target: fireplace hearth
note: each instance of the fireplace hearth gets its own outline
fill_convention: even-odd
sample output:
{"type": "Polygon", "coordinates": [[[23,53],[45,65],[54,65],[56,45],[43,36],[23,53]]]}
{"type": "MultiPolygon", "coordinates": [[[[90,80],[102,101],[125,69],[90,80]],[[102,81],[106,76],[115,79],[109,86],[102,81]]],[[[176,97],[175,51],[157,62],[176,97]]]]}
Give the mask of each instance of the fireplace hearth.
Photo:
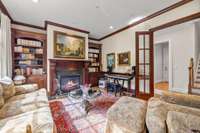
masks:
{"type": "Polygon", "coordinates": [[[80,89],[80,85],[88,84],[88,69],[89,61],[79,60],[61,60],[51,59],[49,60],[50,62],[50,95],[53,96],[60,95],[64,95],[69,92],[73,90],[80,89]]]}

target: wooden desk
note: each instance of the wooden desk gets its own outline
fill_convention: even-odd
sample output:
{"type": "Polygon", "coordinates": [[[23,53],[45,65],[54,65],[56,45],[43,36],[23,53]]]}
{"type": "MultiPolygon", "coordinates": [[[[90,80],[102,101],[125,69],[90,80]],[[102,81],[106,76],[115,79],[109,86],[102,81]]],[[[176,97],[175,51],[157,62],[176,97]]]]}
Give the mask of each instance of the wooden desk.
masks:
{"type": "MultiPolygon", "coordinates": [[[[128,82],[128,86],[127,91],[130,91],[131,89],[131,80],[133,79],[134,75],[127,75],[113,74],[105,74],[104,76],[109,79],[113,79],[114,81],[114,83],[121,84],[119,82],[121,79],[122,83],[122,88],[126,88],[124,86],[124,82],[127,81],[128,82]]],[[[133,95],[135,95],[134,93],[133,95]]]]}

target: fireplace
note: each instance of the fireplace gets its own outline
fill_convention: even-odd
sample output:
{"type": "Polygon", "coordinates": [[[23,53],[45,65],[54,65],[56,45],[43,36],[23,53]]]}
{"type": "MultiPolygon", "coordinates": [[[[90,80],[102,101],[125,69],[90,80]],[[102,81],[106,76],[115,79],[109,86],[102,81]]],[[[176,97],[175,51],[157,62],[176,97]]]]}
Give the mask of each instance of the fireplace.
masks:
{"type": "Polygon", "coordinates": [[[79,89],[80,83],[80,75],[72,75],[68,76],[61,76],[60,81],[60,90],[64,93],[66,93],[76,89],[79,89]]]}
{"type": "Polygon", "coordinates": [[[79,89],[80,85],[89,83],[88,82],[88,69],[89,61],[81,60],[61,60],[52,59],[48,60],[50,61],[50,95],[52,96],[57,95],[61,95],[69,92],[76,89],[79,89]]]}
{"type": "Polygon", "coordinates": [[[57,82],[58,86],[57,89],[60,89],[56,91],[57,95],[59,95],[64,94],[76,89],[79,89],[80,85],[83,84],[83,79],[82,77],[83,73],[81,68],[69,68],[57,67],[56,70],[56,74],[57,82]]]}

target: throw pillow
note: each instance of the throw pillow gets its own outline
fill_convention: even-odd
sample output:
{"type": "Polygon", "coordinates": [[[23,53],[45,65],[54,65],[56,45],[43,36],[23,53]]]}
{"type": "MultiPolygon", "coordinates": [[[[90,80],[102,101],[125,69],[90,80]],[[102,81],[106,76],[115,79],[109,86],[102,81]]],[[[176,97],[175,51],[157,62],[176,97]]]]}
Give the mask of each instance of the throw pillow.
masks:
{"type": "Polygon", "coordinates": [[[3,89],[3,96],[5,100],[6,100],[15,95],[16,91],[15,90],[15,86],[13,82],[10,78],[6,77],[0,80],[0,84],[2,85],[3,89]]]}
{"type": "Polygon", "coordinates": [[[4,104],[3,92],[3,88],[1,84],[0,85],[0,109],[4,104]]]}

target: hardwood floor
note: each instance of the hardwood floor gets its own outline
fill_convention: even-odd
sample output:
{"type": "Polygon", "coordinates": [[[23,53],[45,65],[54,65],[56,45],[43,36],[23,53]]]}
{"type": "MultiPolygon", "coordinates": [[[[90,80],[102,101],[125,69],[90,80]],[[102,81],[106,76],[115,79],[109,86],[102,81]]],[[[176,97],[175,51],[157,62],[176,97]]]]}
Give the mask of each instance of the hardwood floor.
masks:
{"type": "Polygon", "coordinates": [[[154,86],[154,88],[159,90],[168,91],[169,87],[169,83],[167,82],[158,82],[160,83],[155,83],[154,86]]]}

